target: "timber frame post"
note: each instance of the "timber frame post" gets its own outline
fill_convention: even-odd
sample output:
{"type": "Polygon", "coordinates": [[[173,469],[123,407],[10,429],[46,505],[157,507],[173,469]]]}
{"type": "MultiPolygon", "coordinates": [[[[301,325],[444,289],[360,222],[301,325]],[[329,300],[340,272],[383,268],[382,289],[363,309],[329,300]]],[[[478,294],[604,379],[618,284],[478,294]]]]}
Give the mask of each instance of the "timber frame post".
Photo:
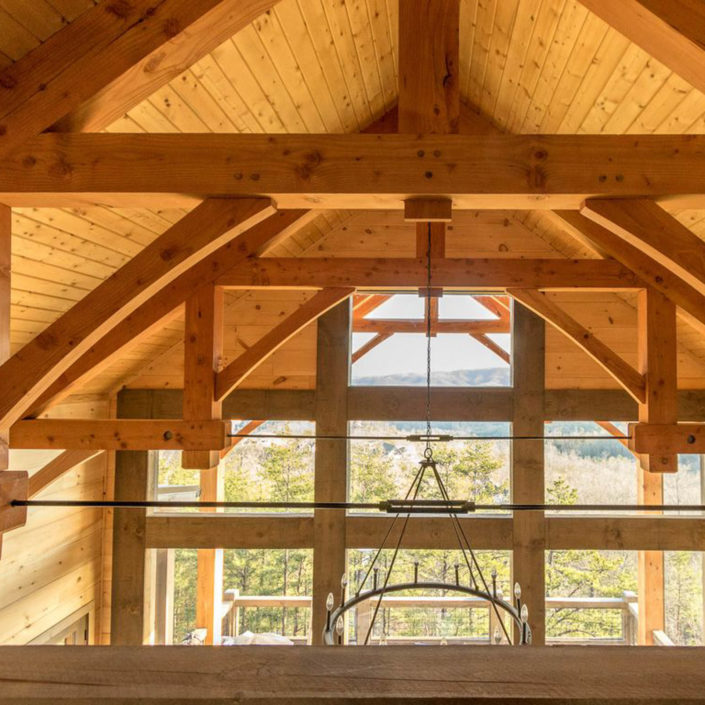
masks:
{"type": "MultiPolygon", "coordinates": [[[[184,380],[183,415],[186,420],[207,419],[220,419],[222,415],[221,403],[215,400],[216,375],[219,371],[223,353],[224,315],[224,292],[222,288],[207,284],[199,288],[186,302],[184,338],[184,380]]],[[[205,644],[210,645],[219,644],[221,635],[220,604],[222,599],[223,551],[219,547],[198,550],[197,562],[196,628],[205,628],[207,632],[205,644]]],[[[182,468],[199,469],[201,496],[202,501],[222,501],[224,497],[224,487],[219,448],[203,451],[182,451],[182,468]]]]}
{"type": "MultiPolygon", "coordinates": [[[[140,645],[146,642],[151,626],[146,614],[146,607],[149,591],[145,589],[149,579],[149,571],[146,540],[146,509],[115,509],[113,521],[113,549],[110,645],[140,645]]],[[[147,451],[117,451],[116,456],[115,481],[115,500],[151,500],[154,454],[147,451]]]]}
{"type": "MultiPolygon", "coordinates": [[[[515,301],[512,312],[512,374],[514,390],[512,436],[543,436],[545,416],[545,327],[543,319],[515,301]]],[[[540,646],[545,644],[545,552],[546,544],[544,511],[514,512],[513,523],[513,582],[519,582],[522,589],[522,602],[528,606],[530,623],[532,628],[532,644],[540,646]]],[[[534,440],[512,440],[511,445],[511,489],[513,502],[528,503],[544,503],[544,442],[534,440]]]]}
{"type": "MultiPolygon", "coordinates": [[[[350,357],[352,308],[350,299],[346,299],[319,319],[318,326],[315,420],[317,435],[348,435],[348,409],[347,405],[350,369],[350,357]]],[[[312,645],[321,644],[326,612],[325,602],[330,591],[337,597],[341,588],[341,577],[347,571],[346,554],[346,515],[341,511],[316,509],[314,513],[313,528],[313,566],[312,645]]],[[[347,440],[317,440],[315,450],[315,470],[314,493],[315,501],[347,501],[349,444],[347,440]]]]}
{"type": "MultiPolygon", "coordinates": [[[[677,395],[676,306],[660,292],[650,288],[640,291],[638,301],[639,365],[646,379],[646,403],[639,405],[639,422],[675,424],[678,418],[677,395]]],[[[639,615],[638,644],[653,645],[653,630],[665,630],[664,551],[640,551],[638,555],[639,615]]],[[[645,505],[663,503],[663,473],[678,471],[678,456],[674,455],[638,456],[638,502],[645,505]]]]}

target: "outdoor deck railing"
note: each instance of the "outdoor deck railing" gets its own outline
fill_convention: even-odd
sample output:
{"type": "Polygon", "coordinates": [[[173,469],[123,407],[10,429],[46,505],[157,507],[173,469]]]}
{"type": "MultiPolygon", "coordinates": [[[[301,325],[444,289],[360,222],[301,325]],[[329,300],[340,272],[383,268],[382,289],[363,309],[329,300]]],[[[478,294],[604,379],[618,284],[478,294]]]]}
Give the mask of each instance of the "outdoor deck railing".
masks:
{"type": "MultiPolygon", "coordinates": [[[[548,644],[606,644],[633,645],[637,643],[638,623],[637,594],[625,591],[621,597],[590,598],[576,597],[547,597],[546,610],[615,610],[621,613],[621,634],[613,638],[548,638],[548,644]]],[[[264,596],[240,595],[238,589],[225,590],[222,609],[223,621],[223,634],[234,636],[240,634],[241,610],[245,608],[311,608],[311,596],[264,596]]],[[[382,606],[392,608],[441,608],[448,609],[463,608],[489,610],[489,603],[481,598],[457,596],[407,596],[391,595],[383,598],[382,606]]],[[[442,639],[448,643],[464,642],[491,643],[491,636],[494,632],[495,614],[490,610],[490,638],[448,637],[424,637],[423,642],[440,643],[442,639]]],[[[355,613],[356,633],[365,633],[369,624],[370,611],[374,606],[374,599],[360,604],[355,613]]],[[[673,642],[661,631],[654,630],[653,636],[655,645],[672,646],[673,642]]],[[[387,644],[399,644],[420,641],[419,637],[391,637],[387,639],[387,644]]],[[[286,635],[296,643],[306,643],[306,637],[286,635]]]]}

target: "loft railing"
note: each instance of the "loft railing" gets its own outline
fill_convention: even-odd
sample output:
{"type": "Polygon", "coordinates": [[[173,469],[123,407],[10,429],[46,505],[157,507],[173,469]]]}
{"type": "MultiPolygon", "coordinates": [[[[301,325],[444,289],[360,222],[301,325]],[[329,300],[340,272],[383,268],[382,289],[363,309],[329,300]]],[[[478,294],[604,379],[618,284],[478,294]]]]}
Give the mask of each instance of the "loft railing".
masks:
{"type": "MultiPolygon", "coordinates": [[[[550,597],[546,599],[546,610],[615,610],[620,612],[622,617],[621,635],[614,638],[574,638],[570,637],[547,639],[548,643],[559,644],[604,644],[633,645],[637,644],[638,622],[637,594],[627,591],[620,597],[595,598],[567,597],[550,597]]],[[[382,606],[386,608],[421,608],[454,609],[458,608],[488,610],[490,614],[490,638],[452,637],[423,637],[423,641],[429,643],[440,643],[443,639],[448,643],[489,643],[494,632],[494,613],[489,608],[489,603],[481,598],[458,596],[408,596],[390,595],[383,599],[382,606]]],[[[223,617],[223,634],[233,636],[240,634],[241,610],[248,608],[311,608],[311,596],[256,596],[240,595],[238,590],[230,589],[225,591],[221,613],[223,617]]],[[[355,614],[356,626],[355,633],[366,633],[374,600],[360,604],[355,614]]],[[[673,642],[662,632],[654,630],[653,636],[655,645],[673,646],[673,642]]],[[[391,637],[387,639],[387,644],[401,644],[421,640],[417,637],[391,637]]],[[[306,643],[306,637],[288,637],[296,643],[306,643]]]]}

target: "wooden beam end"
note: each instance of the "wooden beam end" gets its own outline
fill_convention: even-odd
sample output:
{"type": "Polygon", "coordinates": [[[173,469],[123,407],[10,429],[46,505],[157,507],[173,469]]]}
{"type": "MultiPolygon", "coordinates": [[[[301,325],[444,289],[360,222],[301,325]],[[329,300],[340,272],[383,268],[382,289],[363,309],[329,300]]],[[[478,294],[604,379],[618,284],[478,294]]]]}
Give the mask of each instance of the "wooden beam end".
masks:
{"type": "Polygon", "coordinates": [[[678,469],[677,454],[700,454],[705,453],[705,424],[701,423],[661,424],[633,423],[628,426],[629,439],[628,444],[629,449],[640,456],[640,462],[645,471],[655,473],[676,473],[678,469]]]}
{"type": "Polygon", "coordinates": [[[0,471],[0,533],[22,526],[26,523],[27,513],[27,507],[15,507],[11,505],[12,500],[20,499],[24,500],[28,499],[29,485],[28,472],[8,471],[0,471]]]}
{"type": "Polygon", "coordinates": [[[214,451],[192,451],[184,450],[182,453],[181,464],[183,469],[192,469],[207,470],[217,467],[221,458],[221,454],[222,451],[218,450],[214,451]]]}

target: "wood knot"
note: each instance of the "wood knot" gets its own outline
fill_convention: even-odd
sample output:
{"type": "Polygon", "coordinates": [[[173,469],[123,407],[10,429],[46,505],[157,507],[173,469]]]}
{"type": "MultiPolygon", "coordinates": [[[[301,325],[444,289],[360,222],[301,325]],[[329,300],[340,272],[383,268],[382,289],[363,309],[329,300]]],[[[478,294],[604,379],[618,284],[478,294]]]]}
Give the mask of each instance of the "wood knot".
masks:
{"type": "Polygon", "coordinates": [[[153,73],[157,71],[162,63],[166,56],[166,52],[156,52],[150,56],[145,64],[144,71],[147,73],[153,73]]]}
{"type": "Polygon", "coordinates": [[[59,158],[59,160],[55,162],[50,166],[49,171],[50,175],[52,176],[61,178],[66,177],[70,177],[73,171],[72,167],[64,158],[59,158]]]}
{"type": "Polygon", "coordinates": [[[18,82],[15,76],[5,74],[0,75],[0,86],[8,90],[12,90],[17,86],[18,82]]]}
{"type": "Polygon", "coordinates": [[[178,35],[181,31],[180,25],[179,21],[175,18],[169,18],[163,22],[163,33],[170,39],[178,35]]]}
{"type": "Polygon", "coordinates": [[[132,3],[127,0],[114,0],[105,5],[105,10],[121,19],[127,18],[134,9],[132,3]]]}

